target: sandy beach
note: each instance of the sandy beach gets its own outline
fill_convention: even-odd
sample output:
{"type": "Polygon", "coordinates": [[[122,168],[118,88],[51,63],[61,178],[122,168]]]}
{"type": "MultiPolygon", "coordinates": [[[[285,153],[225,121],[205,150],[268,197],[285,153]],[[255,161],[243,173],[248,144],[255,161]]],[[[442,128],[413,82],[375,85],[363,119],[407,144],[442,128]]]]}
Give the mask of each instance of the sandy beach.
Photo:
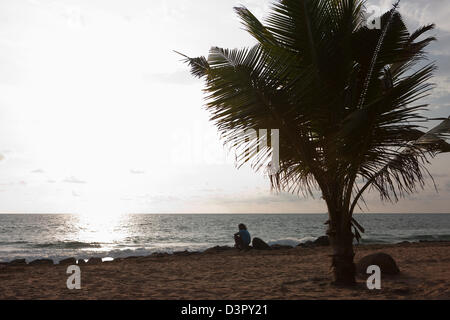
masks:
{"type": "Polygon", "coordinates": [[[365,285],[366,278],[358,275],[358,285],[353,288],[338,288],[330,284],[331,278],[329,258],[330,247],[301,248],[264,251],[251,250],[247,252],[241,252],[234,249],[222,251],[217,250],[201,253],[180,253],[173,255],[156,255],[145,257],[130,258],[90,265],[81,265],[81,290],[67,290],[66,283],[68,276],[66,272],[67,266],[58,265],[38,266],[26,265],[22,266],[0,265],[0,299],[150,299],[154,300],[171,299],[357,299],[450,299],[450,243],[408,243],[393,245],[370,245],[357,247],[355,261],[370,253],[383,252],[390,254],[396,261],[401,271],[397,276],[382,276],[382,290],[369,291],[365,285]]]}

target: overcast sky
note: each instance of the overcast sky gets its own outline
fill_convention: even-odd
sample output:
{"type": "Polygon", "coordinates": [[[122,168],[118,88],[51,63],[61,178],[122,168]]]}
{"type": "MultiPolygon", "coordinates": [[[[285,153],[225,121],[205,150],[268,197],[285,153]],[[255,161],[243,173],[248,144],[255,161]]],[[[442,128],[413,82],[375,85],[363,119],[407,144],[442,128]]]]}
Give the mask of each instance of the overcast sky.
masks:
{"type": "MultiPolygon", "coordinates": [[[[248,168],[235,169],[232,157],[227,154],[203,106],[201,82],[190,77],[188,69],[171,50],[179,50],[191,56],[207,55],[210,46],[231,47],[251,46],[255,41],[243,31],[232,10],[238,4],[247,5],[260,19],[267,12],[270,1],[256,0],[151,0],[1,0],[0,5],[0,212],[50,212],[107,214],[125,212],[162,213],[169,212],[240,213],[313,213],[327,211],[322,201],[285,194],[271,194],[268,179],[248,168]]],[[[434,80],[439,85],[428,100],[432,106],[430,115],[447,117],[450,113],[450,5],[447,0],[404,0],[400,10],[410,27],[433,22],[437,24],[436,35],[440,41],[431,47],[431,59],[436,60],[440,68],[434,80]]],[[[381,204],[376,194],[368,195],[370,212],[448,212],[450,205],[450,156],[439,156],[430,167],[439,188],[439,194],[431,187],[394,205],[381,204]]],[[[388,10],[391,0],[369,1],[388,10]]]]}

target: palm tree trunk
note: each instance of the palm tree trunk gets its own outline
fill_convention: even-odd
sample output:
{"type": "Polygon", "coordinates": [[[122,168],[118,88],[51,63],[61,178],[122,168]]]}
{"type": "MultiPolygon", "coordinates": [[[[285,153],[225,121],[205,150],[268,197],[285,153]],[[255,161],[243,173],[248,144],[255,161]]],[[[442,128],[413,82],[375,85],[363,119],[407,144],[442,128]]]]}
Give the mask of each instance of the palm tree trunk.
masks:
{"type": "Polygon", "coordinates": [[[355,278],[356,270],[354,262],[353,239],[353,235],[351,231],[351,226],[350,222],[336,221],[331,221],[327,233],[329,237],[333,252],[332,259],[332,265],[334,277],[334,284],[339,285],[354,285],[356,282],[355,278]]]}

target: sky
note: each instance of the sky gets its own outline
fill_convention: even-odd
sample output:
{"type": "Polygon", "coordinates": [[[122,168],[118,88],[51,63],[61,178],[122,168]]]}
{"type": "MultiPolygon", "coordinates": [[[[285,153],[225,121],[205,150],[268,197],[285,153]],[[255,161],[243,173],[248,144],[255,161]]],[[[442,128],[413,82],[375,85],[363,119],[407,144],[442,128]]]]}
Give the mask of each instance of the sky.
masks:
{"type": "MultiPolygon", "coordinates": [[[[173,50],[180,51],[190,56],[206,55],[211,46],[235,48],[253,45],[254,41],[242,28],[232,9],[236,5],[245,5],[260,19],[268,12],[270,0],[172,0],[168,1],[158,0],[1,0],[0,5],[0,213],[88,213],[102,215],[117,213],[325,213],[326,207],[322,200],[284,193],[271,193],[269,179],[247,167],[236,169],[232,155],[223,145],[203,106],[202,82],[191,77],[187,68],[173,50]]],[[[433,80],[438,86],[427,100],[431,105],[428,117],[446,117],[450,115],[450,4],[445,0],[407,0],[402,3],[400,10],[411,29],[434,21],[438,28],[432,33],[440,40],[430,47],[430,57],[440,68],[433,80]]],[[[396,204],[382,204],[376,192],[367,195],[368,212],[450,212],[450,156],[443,155],[433,160],[429,168],[436,180],[438,193],[431,184],[423,191],[410,196],[396,204]]],[[[390,9],[390,0],[375,0],[367,2],[385,10],[390,9]]]]}

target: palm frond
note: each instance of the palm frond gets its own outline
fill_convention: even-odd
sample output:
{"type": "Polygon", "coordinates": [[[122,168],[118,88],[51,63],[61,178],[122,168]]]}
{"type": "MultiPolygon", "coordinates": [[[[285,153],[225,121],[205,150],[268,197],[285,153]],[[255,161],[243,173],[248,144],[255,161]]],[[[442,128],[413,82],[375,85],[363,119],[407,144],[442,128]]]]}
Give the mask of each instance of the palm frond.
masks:
{"type": "MultiPolygon", "coordinates": [[[[264,22],[259,21],[246,7],[234,8],[246,31],[258,41],[252,48],[234,49],[211,48],[208,58],[184,58],[194,76],[205,79],[206,107],[226,144],[237,151],[237,166],[250,162],[257,171],[270,165],[272,150],[270,146],[263,147],[270,136],[261,129],[280,129],[280,164],[278,172],[268,171],[273,189],[313,195],[312,189],[320,189],[332,215],[345,214],[348,219],[366,190],[370,188],[378,191],[383,199],[393,201],[423,186],[428,174],[425,164],[439,152],[448,152],[449,146],[445,140],[448,136],[448,121],[434,131],[423,133],[421,124],[428,122],[422,113],[429,106],[420,102],[435,87],[430,81],[436,69],[434,63],[417,65],[427,57],[425,48],[436,39],[425,35],[435,27],[431,23],[410,34],[395,6],[381,17],[382,30],[369,30],[363,22],[364,0],[281,0],[274,3],[264,22]],[[367,182],[361,189],[356,182],[362,179],[367,182]]],[[[355,223],[355,233],[363,232],[355,223]]]]}

